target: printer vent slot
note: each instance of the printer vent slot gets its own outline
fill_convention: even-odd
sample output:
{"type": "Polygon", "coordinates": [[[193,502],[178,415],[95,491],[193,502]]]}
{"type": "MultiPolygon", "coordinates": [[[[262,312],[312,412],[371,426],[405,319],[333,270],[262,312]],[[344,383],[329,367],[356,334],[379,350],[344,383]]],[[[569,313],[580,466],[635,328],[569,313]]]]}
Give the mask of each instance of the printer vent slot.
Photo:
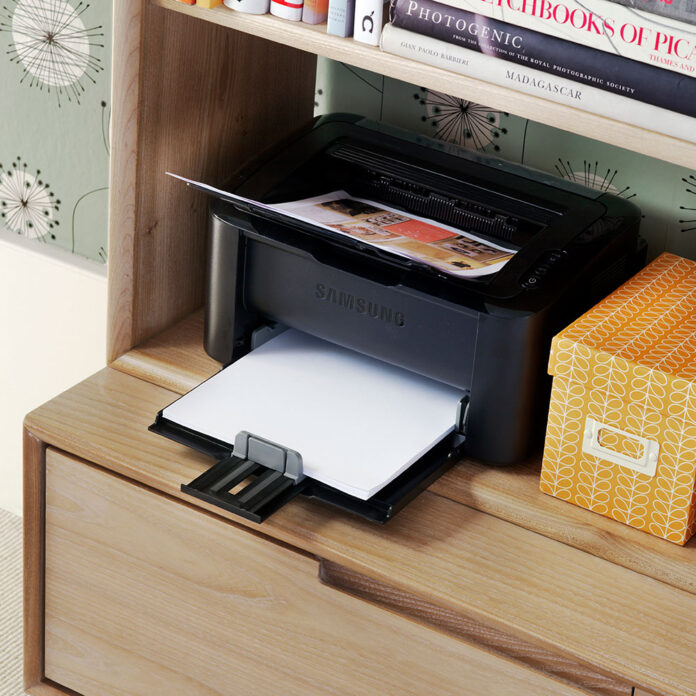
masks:
{"type": "Polygon", "coordinates": [[[353,187],[352,194],[371,198],[435,220],[472,233],[477,233],[495,240],[520,245],[529,238],[529,233],[538,231],[538,226],[532,224],[533,230],[528,229],[530,224],[506,213],[502,213],[486,205],[470,200],[441,192],[442,177],[422,169],[418,171],[418,184],[413,181],[414,173],[407,165],[350,145],[342,145],[332,150],[331,155],[360,167],[360,175],[353,178],[359,189],[353,187]]]}
{"type": "Polygon", "coordinates": [[[397,182],[387,177],[379,177],[379,179],[363,182],[369,195],[383,202],[401,207],[413,212],[466,231],[475,232],[500,240],[513,242],[518,229],[517,220],[490,210],[483,206],[468,202],[454,199],[438,194],[432,193],[422,188],[402,182],[397,182]]]}

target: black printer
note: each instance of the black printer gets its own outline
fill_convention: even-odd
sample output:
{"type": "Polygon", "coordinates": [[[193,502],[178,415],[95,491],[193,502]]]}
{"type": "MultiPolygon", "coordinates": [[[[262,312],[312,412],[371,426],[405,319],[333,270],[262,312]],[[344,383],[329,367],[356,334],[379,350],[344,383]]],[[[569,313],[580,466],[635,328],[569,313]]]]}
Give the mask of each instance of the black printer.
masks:
{"type": "MultiPolygon", "coordinates": [[[[159,415],[153,430],[215,456],[219,461],[209,472],[181,488],[196,496],[258,521],[299,493],[323,499],[377,521],[384,521],[439,473],[455,453],[497,464],[510,464],[524,459],[542,443],[550,382],[545,370],[552,336],[637,271],[645,261],[645,247],[638,235],[640,212],[630,201],[501,160],[354,116],[341,114],[318,118],[313,126],[235,175],[227,189],[247,198],[269,204],[301,199],[338,190],[444,223],[517,251],[496,274],[463,279],[433,267],[264,208],[220,196],[211,202],[205,340],[206,351],[225,366],[239,359],[272,334],[290,327],[456,387],[463,393],[454,436],[441,443],[369,501],[360,501],[307,478],[289,477],[278,466],[252,489],[233,495],[228,491],[250,473],[249,456],[233,449],[234,443],[215,441],[182,428],[159,415]]],[[[263,462],[252,462],[257,478],[267,470],[263,462]]]]}

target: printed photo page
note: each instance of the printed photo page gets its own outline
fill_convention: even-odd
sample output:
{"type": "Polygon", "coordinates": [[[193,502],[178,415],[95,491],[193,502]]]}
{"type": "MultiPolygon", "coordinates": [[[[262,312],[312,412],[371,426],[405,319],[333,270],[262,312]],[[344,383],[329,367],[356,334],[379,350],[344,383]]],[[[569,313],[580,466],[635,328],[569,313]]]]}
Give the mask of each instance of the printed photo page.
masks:
{"type": "Polygon", "coordinates": [[[495,273],[514,256],[515,251],[482,239],[470,233],[369,200],[353,197],[344,191],[335,191],[321,196],[273,205],[278,209],[286,211],[299,219],[306,220],[365,243],[426,264],[453,275],[464,277],[472,277],[495,273]]]}
{"type": "Polygon", "coordinates": [[[170,176],[182,180],[192,187],[218,196],[233,203],[244,203],[258,210],[272,211],[289,218],[309,223],[316,227],[324,228],[367,244],[436,268],[457,277],[479,277],[497,272],[514,256],[515,250],[486,241],[472,233],[386,206],[381,203],[352,196],[344,191],[336,191],[315,197],[282,203],[266,204],[167,172],[170,176]]]}

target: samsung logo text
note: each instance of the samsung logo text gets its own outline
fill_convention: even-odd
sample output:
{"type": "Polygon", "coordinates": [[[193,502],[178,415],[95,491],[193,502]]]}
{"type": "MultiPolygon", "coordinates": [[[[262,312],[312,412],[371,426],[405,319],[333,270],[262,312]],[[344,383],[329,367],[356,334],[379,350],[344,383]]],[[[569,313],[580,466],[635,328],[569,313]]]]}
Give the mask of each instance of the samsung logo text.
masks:
{"type": "Polygon", "coordinates": [[[389,307],[326,285],[318,282],[315,287],[315,297],[320,300],[334,304],[347,311],[351,311],[361,315],[400,327],[405,326],[405,317],[403,312],[396,311],[389,307]]]}

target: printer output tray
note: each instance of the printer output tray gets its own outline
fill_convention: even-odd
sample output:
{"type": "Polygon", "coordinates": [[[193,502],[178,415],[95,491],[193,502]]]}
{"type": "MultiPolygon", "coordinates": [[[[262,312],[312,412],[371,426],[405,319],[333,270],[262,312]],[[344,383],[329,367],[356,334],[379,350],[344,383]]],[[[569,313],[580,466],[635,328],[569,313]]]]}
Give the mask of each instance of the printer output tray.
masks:
{"type": "Polygon", "coordinates": [[[362,500],[307,477],[295,484],[285,477],[270,475],[260,467],[249,466],[247,461],[233,455],[230,445],[191,431],[164,418],[160,413],[149,430],[214,458],[216,462],[193,481],[181,485],[182,492],[257,523],[260,523],[298,495],[316,499],[374,522],[385,523],[420,492],[426,488],[449,468],[461,452],[460,436],[454,433],[446,437],[390,483],[369,499],[362,500]],[[234,493],[229,492],[245,479],[255,475],[255,479],[242,489],[234,493]]]}
{"type": "Polygon", "coordinates": [[[261,345],[161,411],[151,430],[215,457],[217,463],[191,483],[182,486],[182,491],[258,522],[298,494],[315,497],[382,523],[439,473],[462,439],[466,395],[459,389],[295,330],[286,330],[261,345]]]}

